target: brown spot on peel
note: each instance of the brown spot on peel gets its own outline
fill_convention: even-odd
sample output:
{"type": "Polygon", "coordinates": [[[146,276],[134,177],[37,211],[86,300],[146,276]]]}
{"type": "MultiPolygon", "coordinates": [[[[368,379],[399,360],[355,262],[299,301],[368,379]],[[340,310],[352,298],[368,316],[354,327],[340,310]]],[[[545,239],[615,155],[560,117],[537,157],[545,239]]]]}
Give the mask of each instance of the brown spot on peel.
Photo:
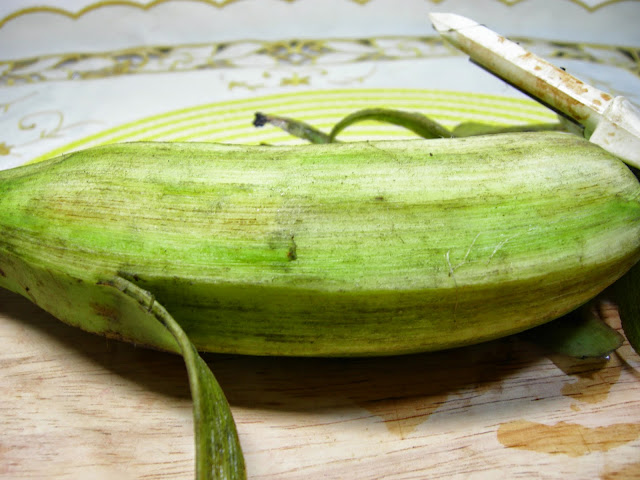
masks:
{"type": "Polygon", "coordinates": [[[593,452],[604,452],[631,442],[640,437],[640,424],[630,424],[624,423],[592,428],[577,424],[562,422],[552,425],[547,425],[525,420],[518,420],[501,424],[497,430],[497,439],[506,447],[551,454],[562,454],[572,457],[578,457],[593,452]]]}
{"type": "Polygon", "coordinates": [[[99,303],[94,302],[90,304],[91,309],[99,316],[106,319],[111,323],[115,323],[119,322],[119,315],[117,310],[111,306],[99,304],[99,303]]]}

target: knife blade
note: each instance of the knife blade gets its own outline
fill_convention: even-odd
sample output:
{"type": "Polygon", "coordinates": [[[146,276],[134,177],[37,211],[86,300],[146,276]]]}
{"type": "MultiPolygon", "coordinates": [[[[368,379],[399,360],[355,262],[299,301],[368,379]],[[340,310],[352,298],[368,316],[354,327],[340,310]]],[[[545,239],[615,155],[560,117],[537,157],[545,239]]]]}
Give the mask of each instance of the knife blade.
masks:
{"type": "Polygon", "coordinates": [[[625,97],[611,95],[584,82],[486,27],[466,17],[449,13],[431,13],[429,17],[436,31],[453,45],[470,56],[471,60],[495,75],[583,126],[585,138],[617,156],[630,165],[640,169],[640,111],[625,97]]]}

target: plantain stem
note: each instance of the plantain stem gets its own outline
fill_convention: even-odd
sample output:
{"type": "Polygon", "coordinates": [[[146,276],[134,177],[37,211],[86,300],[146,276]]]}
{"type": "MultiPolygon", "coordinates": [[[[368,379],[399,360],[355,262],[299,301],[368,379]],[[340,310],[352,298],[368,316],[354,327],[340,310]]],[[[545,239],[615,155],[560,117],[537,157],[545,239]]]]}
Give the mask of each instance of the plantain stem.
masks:
{"type": "Polygon", "coordinates": [[[313,143],[335,143],[338,134],[353,124],[365,121],[374,121],[391,124],[405,128],[426,139],[476,136],[491,134],[521,132],[568,131],[574,133],[582,133],[574,131],[566,122],[561,121],[552,123],[517,125],[494,125],[475,122],[465,122],[458,125],[451,131],[436,121],[420,113],[381,108],[359,110],[349,115],[336,124],[328,135],[304,122],[289,118],[270,115],[256,112],[253,126],[261,127],[269,123],[297,137],[313,143]]]}
{"type": "Polygon", "coordinates": [[[332,141],[327,134],[301,121],[288,118],[264,114],[260,112],[256,112],[253,124],[256,127],[261,127],[269,123],[289,133],[294,136],[308,141],[315,144],[331,143],[332,141]]]}
{"type": "Polygon", "coordinates": [[[519,125],[496,125],[474,122],[465,122],[456,126],[453,130],[453,136],[462,137],[517,132],[529,132],[552,131],[568,131],[566,125],[560,122],[519,125]]]}
{"type": "Polygon", "coordinates": [[[349,115],[335,125],[329,135],[330,141],[334,141],[336,136],[343,130],[355,123],[372,120],[384,123],[388,123],[403,127],[426,139],[437,138],[449,138],[454,136],[450,131],[440,124],[424,115],[416,112],[409,112],[398,110],[380,108],[360,110],[349,115]]]}

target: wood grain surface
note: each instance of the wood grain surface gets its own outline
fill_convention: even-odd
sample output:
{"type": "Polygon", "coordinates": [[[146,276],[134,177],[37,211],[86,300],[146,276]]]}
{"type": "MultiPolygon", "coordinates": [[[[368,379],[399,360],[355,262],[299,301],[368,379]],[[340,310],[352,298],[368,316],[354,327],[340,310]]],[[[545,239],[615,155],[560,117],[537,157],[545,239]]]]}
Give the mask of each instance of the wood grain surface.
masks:
{"type": "MultiPolygon", "coordinates": [[[[640,359],[627,344],[608,360],[579,361],[552,355],[515,336],[495,342],[439,353],[386,358],[356,359],[299,359],[204,355],[229,399],[237,423],[250,479],[425,479],[478,478],[621,479],[640,478],[640,359]]],[[[190,394],[182,358],[101,338],[66,326],[17,295],[0,290],[0,477],[10,479],[167,479],[192,478],[194,454],[190,394]]],[[[615,311],[607,310],[609,321],[617,321],[615,311]]]]}

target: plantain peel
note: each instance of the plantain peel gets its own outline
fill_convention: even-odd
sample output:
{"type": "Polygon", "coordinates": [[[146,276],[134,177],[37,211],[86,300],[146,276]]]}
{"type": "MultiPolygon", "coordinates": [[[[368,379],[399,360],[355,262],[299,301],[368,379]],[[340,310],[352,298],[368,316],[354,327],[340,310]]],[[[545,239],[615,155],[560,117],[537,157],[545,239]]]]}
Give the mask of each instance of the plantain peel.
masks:
{"type": "Polygon", "coordinates": [[[179,352],[174,335],[158,327],[148,308],[113,284],[123,279],[147,293],[174,318],[198,350],[258,355],[325,356],[391,355],[442,349],[486,341],[535,327],[577,308],[619,278],[640,259],[640,185],[622,161],[582,139],[567,134],[535,132],[448,139],[295,146],[241,146],[187,143],[137,143],[108,145],[65,155],[48,161],[0,172],[0,285],[26,297],[61,320],[88,331],[160,349],[179,352]]]}

